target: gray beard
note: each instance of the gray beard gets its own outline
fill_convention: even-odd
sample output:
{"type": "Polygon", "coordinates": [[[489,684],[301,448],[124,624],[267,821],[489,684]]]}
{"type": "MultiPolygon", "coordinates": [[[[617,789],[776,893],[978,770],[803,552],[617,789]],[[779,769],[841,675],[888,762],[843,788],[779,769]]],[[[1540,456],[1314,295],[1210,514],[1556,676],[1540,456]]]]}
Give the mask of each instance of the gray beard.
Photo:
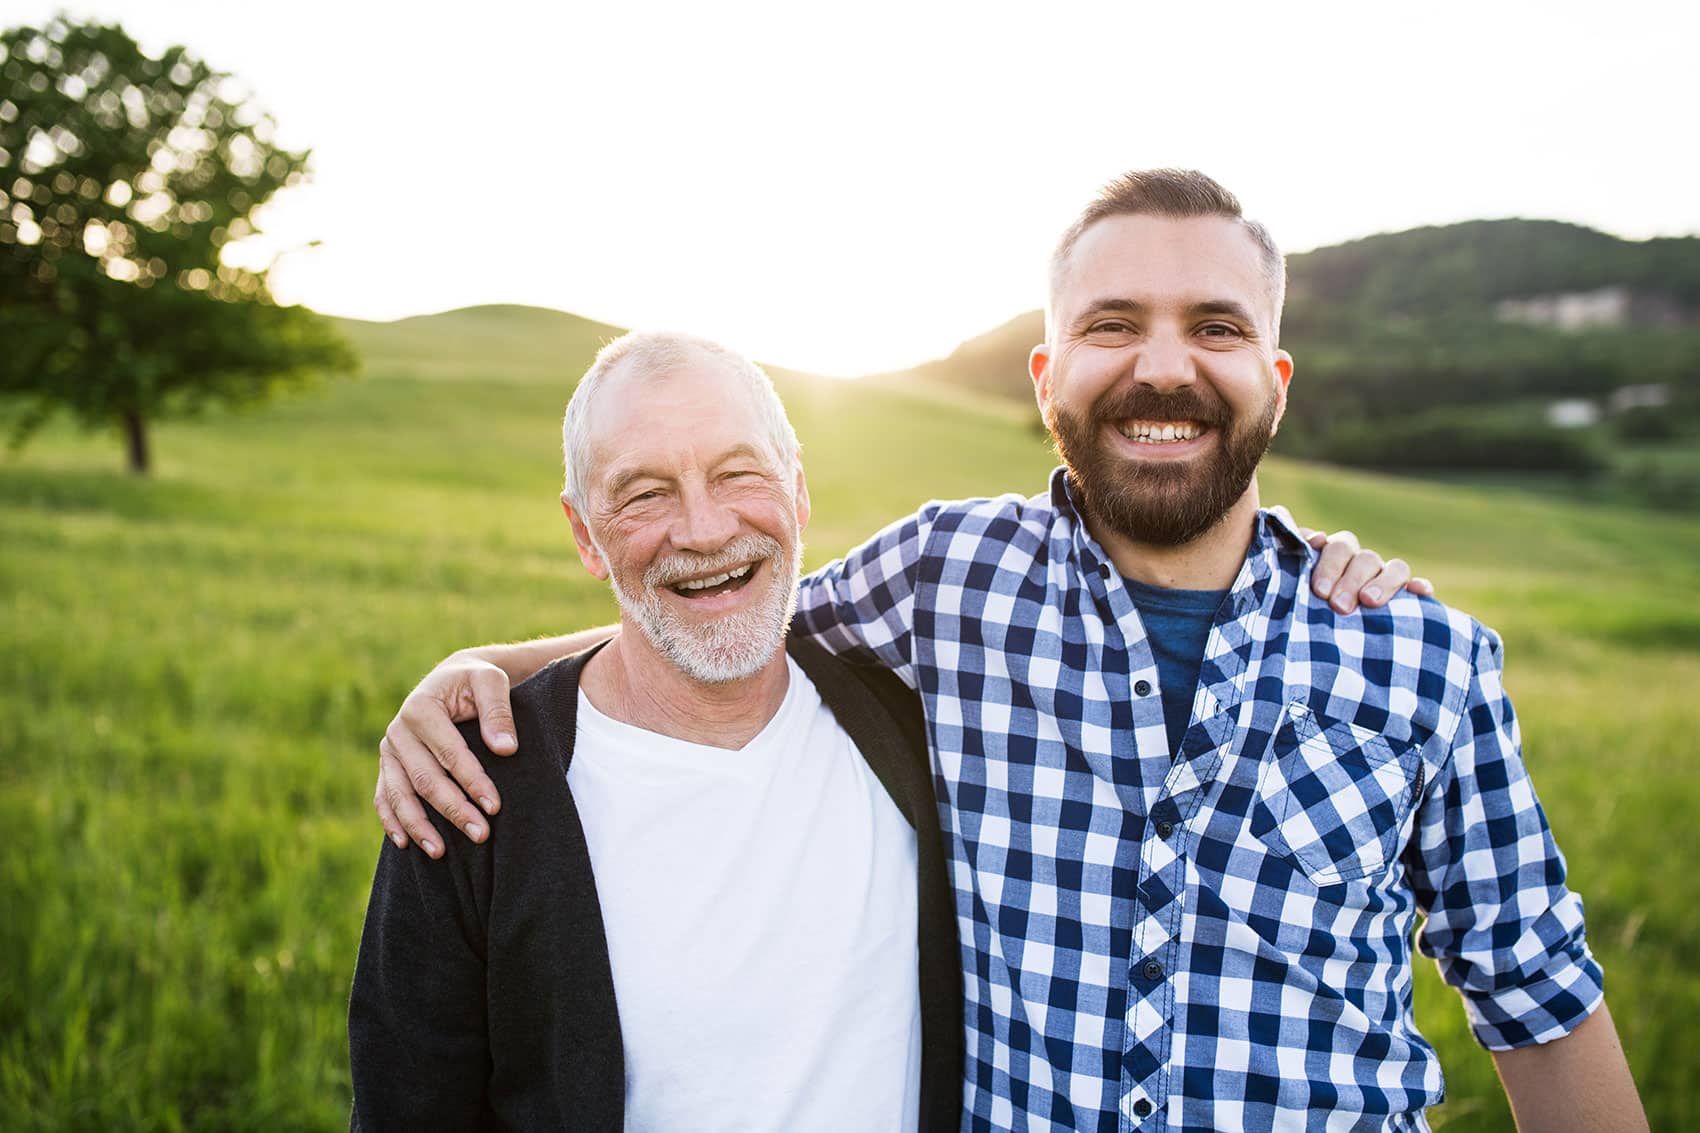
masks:
{"type": "Polygon", "coordinates": [[[656,651],[693,681],[706,684],[723,684],[745,679],[758,673],[782,647],[794,611],[803,551],[800,538],[788,562],[781,544],[767,536],[745,535],[712,556],[678,553],[650,566],[641,582],[642,594],[628,594],[611,569],[609,579],[622,612],[629,615],[656,651]],[[657,591],[671,580],[724,570],[752,559],[765,559],[773,574],[766,597],[752,609],[695,626],[682,621],[664,604],[657,591]]]}

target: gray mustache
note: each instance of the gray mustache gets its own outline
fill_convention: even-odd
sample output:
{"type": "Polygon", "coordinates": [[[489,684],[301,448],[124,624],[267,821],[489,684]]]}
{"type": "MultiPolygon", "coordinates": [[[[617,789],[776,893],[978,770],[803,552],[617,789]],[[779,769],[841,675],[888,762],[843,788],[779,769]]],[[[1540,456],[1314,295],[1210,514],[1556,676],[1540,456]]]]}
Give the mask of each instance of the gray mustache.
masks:
{"type": "Polygon", "coordinates": [[[784,550],[777,541],[767,536],[748,534],[736,538],[719,551],[708,555],[679,551],[651,565],[645,573],[644,582],[650,588],[667,586],[691,577],[723,572],[752,561],[778,558],[784,550]]]}

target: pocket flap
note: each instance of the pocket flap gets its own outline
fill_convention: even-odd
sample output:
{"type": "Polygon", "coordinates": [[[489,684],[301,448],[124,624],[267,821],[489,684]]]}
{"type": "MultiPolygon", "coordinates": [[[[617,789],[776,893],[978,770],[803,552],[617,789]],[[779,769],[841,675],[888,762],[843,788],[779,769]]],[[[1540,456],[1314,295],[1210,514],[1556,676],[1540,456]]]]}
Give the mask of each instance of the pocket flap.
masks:
{"type": "Polygon", "coordinates": [[[1402,832],[1420,788],[1422,763],[1415,744],[1395,741],[1352,722],[1325,718],[1300,700],[1288,704],[1272,745],[1272,758],[1259,789],[1259,803],[1268,809],[1275,839],[1312,880],[1321,886],[1381,873],[1399,851],[1402,832]]]}

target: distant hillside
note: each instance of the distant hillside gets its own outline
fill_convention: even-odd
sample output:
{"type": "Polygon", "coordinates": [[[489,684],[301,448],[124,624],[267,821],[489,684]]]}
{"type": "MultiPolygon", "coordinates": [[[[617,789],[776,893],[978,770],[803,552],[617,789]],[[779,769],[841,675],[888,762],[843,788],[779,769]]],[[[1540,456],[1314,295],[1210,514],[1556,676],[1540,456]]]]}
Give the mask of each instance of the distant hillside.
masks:
{"type": "MultiPolygon", "coordinates": [[[[1499,219],[1380,235],[1292,256],[1281,343],[1297,358],[1297,377],[1275,449],[1280,453],[1343,464],[1444,474],[1473,471],[1564,476],[1566,492],[1586,479],[1603,494],[1683,510],[1700,506],[1700,237],[1629,241],[1573,224],[1499,219]]],[[[1032,310],[964,343],[948,357],[871,379],[882,385],[954,388],[1004,398],[1036,421],[1026,359],[1044,333],[1042,312],[1032,310]]]]}
{"type": "MultiPolygon", "coordinates": [[[[1446,474],[1487,471],[1566,477],[1565,492],[1587,479],[1605,495],[1682,509],[1700,509],[1700,238],[1629,242],[1570,224],[1514,220],[1478,222],[1379,236],[1291,257],[1291,290],[1281,341],[1297,358],[1297,376],[1275,452],[1340,464],[1446,474]]],[[[600,346],[623,331],[617,327],[549,309],[485,305],[381,324],[339,319],[374,375],[452,380],[500,377],[558,384],[563,396],[600,346]]],[[[1044,333],[1042,313],[1033,310],[964,343],[948,357],[864,380],[861,391],[895,389],[943,410],[965,410],[1038,425],[1026,358],[1044,333]]],[[[814,397],[819,378],[773,370],[787,398],[814,397]]]]}
{"type": "Polygon", "coordinates": [[[514,305],[485,305],[379,323],[348,319],[336,320],[371,368],[382,367],[381,374],[404,373],[417,377],[446,378],[478,377],[498,373],[540,380],[575,379],[603,343],[625,332],[622,328],[551,309],[514,305]]]}
{"type": "Polygon", "coordinates": [[[1623,287],[1640,294],[1658,296],[1691,314],[1700,304],[1700,238],[1690,237],[1629,241],[1585,227],[1557,221],[1512,219],[1474,221],[1369,237],[1290,257],[1289,304],[1325,302],[1375,314],[1426,317],[1467,315],[1491,308],[1497,301],[1623,287]]]}
{"type": "MultiPolygon", "coordinates": [[[[1700,326],[1700,237],[1631,241],[1562,221],[1514,220],[1468,222],[1375,236],[1292,256],[1283,342],[1299,356],[1301,372],[1308,380],[1336,372],[1335,355],[1361,343],[1368,349],[1385,327],[1439,337],[1429,345],[1444,355],[1450,343],[1478,337],[1483,324],[1502,327],[1511,314],[1498,308],[1504,302],[1570,296],[1599,296],[1608,307],[1612,289],[1622,289],[1623,319],[1633,326],[1643,312],[1664,331],[1700,326]]],[[[913,379],[964,387],[1026,402],[1033,396],[1026,368],[1029,349],[1043,338],[1043,312],[1032,310],[962,344],[950,356],[879,378],[891,384],[913,379]]],[[[1525,355],[1547,328],[1506,327],[1525,355]]],[[[1492,396],[1501,364],[1484,356],[1483,393],[1492,396]]],[[[1468,358],[1447,357],[1439,364],[1454,370],[1468,358]]],[[[1544,389],[1552,375],[1542,372],[1532,383],[1544,389]]],[[[1623,385],[1636,379],[1625,371],[1623,385]]]]}
{"type": "Polygon", "coordinates": [[[966,341],[948,356],[909,369],[871,376],[880,384],[900,387],[911,383],[958,388],[1032,404],[1034,393],[1027,369],[1027,360],[1032,347],[1044,339],[1044,312],[1036,310],[1019,315],[996,328],[966,341]]]}

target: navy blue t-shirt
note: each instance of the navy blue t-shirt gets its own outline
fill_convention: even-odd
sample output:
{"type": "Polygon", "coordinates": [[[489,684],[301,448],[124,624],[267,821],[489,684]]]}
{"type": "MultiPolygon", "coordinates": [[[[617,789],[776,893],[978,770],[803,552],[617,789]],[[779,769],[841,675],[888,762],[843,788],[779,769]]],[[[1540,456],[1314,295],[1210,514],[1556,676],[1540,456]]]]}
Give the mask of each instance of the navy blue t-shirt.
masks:
{"type": "Polygon", "coordinates": [[[1171,755],[1178,752],[1190,719],[1206,644],[1215,613],[1228,591],[1162,588],[1124,577],[1124,582],[1145,627],[1157,668],[1171,755]]]}

